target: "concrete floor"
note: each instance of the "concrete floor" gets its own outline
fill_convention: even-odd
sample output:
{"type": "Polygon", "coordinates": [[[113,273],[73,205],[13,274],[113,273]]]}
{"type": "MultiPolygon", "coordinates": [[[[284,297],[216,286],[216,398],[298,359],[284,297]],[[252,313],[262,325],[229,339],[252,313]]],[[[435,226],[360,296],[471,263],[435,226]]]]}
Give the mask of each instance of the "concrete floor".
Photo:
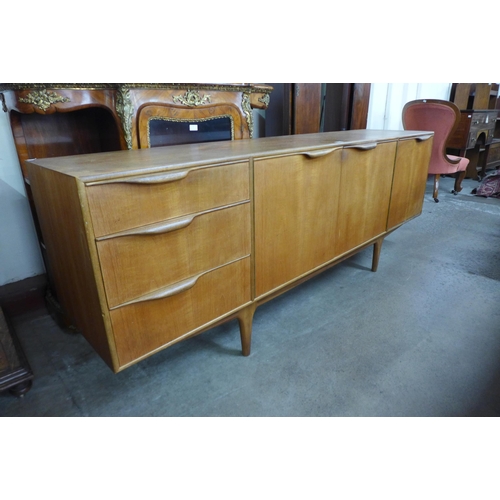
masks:
{"type": "Polygon", "coordinates": [[[247,359],[240,354],[239,332],[235,320],[167,349],[115,376],[80,335],[61,332],[40,302],[12,319],[35,375],[33,388],[20,400],[6,392],[0,393],[0,415],[7,416],[500,416],[500,200],[478,198],[468,194],[478,182],[465,180],[463,194],[454,197],[450,192],[454,179],[446,178],[441,181],[440,204],[433,203],[429,179],[422,215],[391,234],[384,242],[378,272],[371,273],[371,248],[362,252],[308,282],[257,309],[254,319],[252,353],[247,359]]]}

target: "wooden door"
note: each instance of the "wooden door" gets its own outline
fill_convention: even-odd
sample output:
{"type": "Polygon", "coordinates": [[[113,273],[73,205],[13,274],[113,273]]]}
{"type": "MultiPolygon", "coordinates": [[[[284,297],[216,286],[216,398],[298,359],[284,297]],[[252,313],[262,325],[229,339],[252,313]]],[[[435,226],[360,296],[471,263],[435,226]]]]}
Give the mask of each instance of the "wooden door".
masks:
{"type": "Polygon", "coordinates": [[[254,164],[255,192],[255,245],[256,297],[261,296],[290,282],[334,258],[341,169],[341,148],[317,153],[301,154],[256,160],[254,164]]]}
{"type": "Polygon", "coordinates": [[[396,146],[397,142],[375,144],[367,144],[344,149],[342,155],[342,166],[338,232],[336,243],[337,255],[347,252],[385,232],[386,228],[393,175],[396,146]]]}
{"type": "Polygon", "coordinates": [[[428,168],[432,147],[433,136],[423,136],[420,140],[412,139],[399,141],[397,149],[392,192],[387,228],[389,230],[394,228],[406,221],[420,214],[422,210],[422,205],[426,187],[426,181],[428,174],[428,168]]]}

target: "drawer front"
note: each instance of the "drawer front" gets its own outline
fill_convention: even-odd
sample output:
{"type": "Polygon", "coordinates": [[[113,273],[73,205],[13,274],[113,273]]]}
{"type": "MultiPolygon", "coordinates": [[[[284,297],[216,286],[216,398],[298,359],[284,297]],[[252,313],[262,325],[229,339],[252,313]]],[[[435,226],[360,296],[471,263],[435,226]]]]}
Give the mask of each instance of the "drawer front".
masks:
{"type": "Polygon", "coordinates": [[[109,306],[111,308],[181,280],[246,256],[250,254],[251,244],[250,217],[250,206],[249,201],[239,205],[169,220],[165,223],[142,227],[120,236],[109,238],[96,242],[109,306]]]}
{"type": "Polygon", "coordinates": [[[490,146],[487,159],[488,165],[494,163],[496,163],[500,161],[500,141],[496,142],[495,140],[490,146]]]}
{"type": "Polygon", "coordinates": [[[110,314],[116,345],[116,349],[121,367],[166,346],[250,302],[250,258],[245,258],[201,275],[190,288],[175,294],[163,298],[141,302],[111,310],[110,314]]]}
{"type": "Polygon", "coordinates": [[[96,237],[106,235],[188,214],[199,212],[249,199],[249,168],[248,161],[229,165],[206,168],[195,168],[141,177],[135,177],[120,181],[109,182],[87,186],[87,194],[94,230],[96,237]]]}
{"type": "Polygon", "coordinates": [[[473,113],[472,118],[467,147],[471,148],[475,147],[477,140],[481,134],[485,134],[484,144],[490,144],[494,134],[497,112],[493,111],[494,112],[482,113],[473,113]]]}

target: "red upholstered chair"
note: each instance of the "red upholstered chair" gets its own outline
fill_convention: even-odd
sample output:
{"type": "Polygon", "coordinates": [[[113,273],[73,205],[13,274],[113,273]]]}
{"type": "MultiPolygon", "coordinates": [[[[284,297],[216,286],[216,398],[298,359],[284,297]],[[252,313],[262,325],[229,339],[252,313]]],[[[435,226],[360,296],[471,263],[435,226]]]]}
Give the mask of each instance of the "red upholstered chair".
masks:
{"type": "Polygon", "coordinates": [[[446,154],[446,145],[448,139],[458,126],[460,121],[460,112],[457,106],[450,101],[427,99],[410,101],[404,106],[402,115],[404,130],[434,131],[433,144],[429,168],[429,174],[434,174],[434,184],[433,199],[438,202],[439,179],[441,174],[455,174],[455,184],[452,193],[456,194],[462,190],[461,183],[465,175],[469,159],[446,154]]]}

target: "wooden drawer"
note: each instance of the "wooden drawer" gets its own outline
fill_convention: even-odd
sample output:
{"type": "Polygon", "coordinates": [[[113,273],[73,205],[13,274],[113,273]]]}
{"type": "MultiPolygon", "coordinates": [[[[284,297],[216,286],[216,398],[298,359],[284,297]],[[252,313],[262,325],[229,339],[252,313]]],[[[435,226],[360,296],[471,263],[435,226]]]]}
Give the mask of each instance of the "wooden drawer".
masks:
{"type": "Polygon", "coordinates": [[[185,337],[206,325],[250,302],[251,298],[250,288],[250,258],[247,257],[180,283],[164,290],[164,298],[148,300],[121,307],[110,311],[112,326],[115,333],[116,350],[121,367],[185,337]]]}
{"type": "Polygon", "coordinates": [[[498,139],[494,139],[489,148],[489,150],[487,160],[487,167],[490,168],[496,167],[500,161],[500,140],[498,139]]]}
{"type": "Polygon", "coordinates": [[[249,255],[251,250],[250,211],[250,202],[245,202],[236,206],[199,213],[140,228],[102,239],[96,243],[109,307],[113,307],[197,274],[249,255]]]}
{"type": "Polygon", "coordinates": [[[166,172],[159,174],[132,177],[121,180],[106,181],[87,185],[87,194],[95,235],[97,237],[181,216],[231,204],[249,199],[249,162],[244,162],[208,168],[195,168],[166,172]]]}

